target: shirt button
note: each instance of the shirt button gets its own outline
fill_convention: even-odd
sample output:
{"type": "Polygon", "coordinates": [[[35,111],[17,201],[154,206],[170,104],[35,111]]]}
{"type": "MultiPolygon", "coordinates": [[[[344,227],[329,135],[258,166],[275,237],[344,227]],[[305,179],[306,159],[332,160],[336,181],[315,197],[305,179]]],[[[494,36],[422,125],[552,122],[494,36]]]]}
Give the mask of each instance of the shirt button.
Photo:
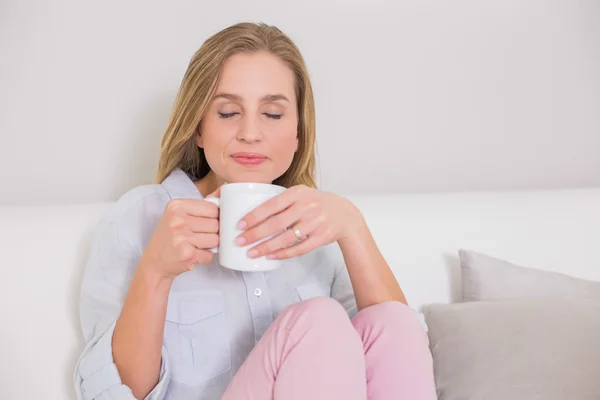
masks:
{"type": "Polygon", "coordinates": [[[260,296],[262,295],[262,290],[260,288],[256,288],[254,291],[255,296],[259,297],[260,296]]]}

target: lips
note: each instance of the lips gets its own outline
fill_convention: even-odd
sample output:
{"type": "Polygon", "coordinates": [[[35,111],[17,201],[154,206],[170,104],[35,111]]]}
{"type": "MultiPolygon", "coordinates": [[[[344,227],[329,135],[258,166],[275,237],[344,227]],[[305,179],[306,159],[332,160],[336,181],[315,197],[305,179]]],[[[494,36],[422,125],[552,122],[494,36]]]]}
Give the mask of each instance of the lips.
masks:
{"type": "Polygon", "coordinates": [[[239,152],[232,154],[233,160],[238,163],[247,166],[251,166],[258,165],[266,161],[267,157],[260,153],[239,152]]]}

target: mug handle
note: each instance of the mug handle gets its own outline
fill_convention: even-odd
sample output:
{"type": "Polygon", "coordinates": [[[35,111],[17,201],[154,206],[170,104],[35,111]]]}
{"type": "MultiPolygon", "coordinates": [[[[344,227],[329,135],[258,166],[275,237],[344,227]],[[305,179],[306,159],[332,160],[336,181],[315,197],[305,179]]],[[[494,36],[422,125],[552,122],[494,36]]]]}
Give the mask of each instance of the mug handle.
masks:
{"type": "MultiPolygon", "coordinates": [[[[220,208],[220,198],[216,197],[207,197],[202,200],[204,200],[214,204],[218,207],[220,208]]],[[[218,252],[218,247],[216,247],[207,249],[208,250],[215,254],[218,252]]]]}

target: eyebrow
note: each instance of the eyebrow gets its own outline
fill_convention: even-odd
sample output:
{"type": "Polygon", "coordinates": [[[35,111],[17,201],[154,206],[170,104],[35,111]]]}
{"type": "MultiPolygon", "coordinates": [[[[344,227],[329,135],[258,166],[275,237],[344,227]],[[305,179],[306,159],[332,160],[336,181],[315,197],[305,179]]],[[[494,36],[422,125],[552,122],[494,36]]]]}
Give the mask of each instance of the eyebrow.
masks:
{"type": "MultiPolygon", "coordinates": [[[[219,98],[223,98],[229,100],[242,103],[243,99],[239,96],[234,94],[228,93],[217,93],[213,98],[214,101],[219,98]]],[[[280,100],[289,101],[287,97],[282,94],[270,94],[263,96],[260,100],[263,102],[272,102],[280,100]]]]}

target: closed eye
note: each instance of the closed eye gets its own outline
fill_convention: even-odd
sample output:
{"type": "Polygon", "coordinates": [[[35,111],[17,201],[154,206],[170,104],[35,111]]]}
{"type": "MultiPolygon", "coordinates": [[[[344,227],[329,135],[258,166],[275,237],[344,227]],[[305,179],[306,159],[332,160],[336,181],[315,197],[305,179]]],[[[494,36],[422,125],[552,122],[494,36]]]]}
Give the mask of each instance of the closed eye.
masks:
{"type": "Polygon", "coordinates": [[[265,113],[263,114],[269,118],[277,120],[281,119],[282,115],[280,114],[275,114],[265,113]]]}
{"type": "Polygon", "coordinates": [[[225,113],[218,112],[219,116],[219,117],[223,119],[228,119],[233,117],[234,116],[239,114],[239,112],[225,113]]]}

